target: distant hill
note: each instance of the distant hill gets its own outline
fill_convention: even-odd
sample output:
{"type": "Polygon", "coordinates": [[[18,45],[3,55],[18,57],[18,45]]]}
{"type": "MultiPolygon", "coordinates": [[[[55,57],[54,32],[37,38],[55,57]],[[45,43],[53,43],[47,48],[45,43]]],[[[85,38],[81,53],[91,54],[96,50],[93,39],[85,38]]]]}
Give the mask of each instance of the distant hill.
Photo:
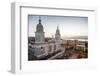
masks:
{"type": "Polygon", "coordinates": [[[88,36],[77,36],[73,37],[69,37],[71,38],[74,39],[88,39],[88,36]]]}
{"type": "Polygon", "coordinates": [[[63,39],[88,39],[88,36],[74,36],[72,37],[66,37],[63,39]]]}

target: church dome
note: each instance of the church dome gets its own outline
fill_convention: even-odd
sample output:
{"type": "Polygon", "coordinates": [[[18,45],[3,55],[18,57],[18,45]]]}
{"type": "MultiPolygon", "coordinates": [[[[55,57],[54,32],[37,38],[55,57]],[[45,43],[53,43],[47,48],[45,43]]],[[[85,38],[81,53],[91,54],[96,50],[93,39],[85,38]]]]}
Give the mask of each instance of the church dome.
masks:
{"type": "Polygon", "coordinates": [[[37,29],[36,27],[37,30],[35,31],[39,32],[43,31],[43,28],[42,24],[37,24],[37,29]]]}
{"type": "Polygon", "coordinates": [[[37,24],[36,31],[39,32],[43,32],[43,25],[41,23],[41,19],[39,19],[39,23],[37,24]]]}

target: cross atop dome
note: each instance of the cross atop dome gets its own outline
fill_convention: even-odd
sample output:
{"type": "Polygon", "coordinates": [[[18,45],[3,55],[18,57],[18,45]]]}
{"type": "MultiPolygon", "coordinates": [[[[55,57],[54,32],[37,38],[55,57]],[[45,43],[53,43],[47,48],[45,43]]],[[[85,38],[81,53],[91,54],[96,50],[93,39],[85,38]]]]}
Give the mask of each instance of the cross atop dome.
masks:
{"type": "Polygon", "coordinates": [[[39,24],[41,24],[41,17],[39,15],[39,24]]]}

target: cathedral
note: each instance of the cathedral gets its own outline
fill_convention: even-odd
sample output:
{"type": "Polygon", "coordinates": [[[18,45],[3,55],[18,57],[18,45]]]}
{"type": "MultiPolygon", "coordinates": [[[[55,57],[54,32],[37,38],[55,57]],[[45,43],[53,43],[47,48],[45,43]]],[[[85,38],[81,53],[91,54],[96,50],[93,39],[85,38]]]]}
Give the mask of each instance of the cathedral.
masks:
{"type": "MultiPolygon", "coordinates": [[[[65,51],[64,47],[61,46],[61,45],[63,41],[61,40],[61,36],[60,31],[58,25],[57,28],[56,30],[55,28],[56,32],[55,30],[56,34],[55,32],[55,37],[50,39],[47,41],[45,41],[45,35],[44,28],[42,24],[41,18],[39,17],[38,23],[36,27],[35,37],[35,41],[33,45],[32,44],[32,48],[34,48],[34,56],[38,58],[39,59],[49,55],[50,54],[55,53],[53,52],[61,51],[61,53],[64,53],[64,49],[65,51]]],[[[48,59],[52,59],[55,57],[52,57],[48,59]]]]}

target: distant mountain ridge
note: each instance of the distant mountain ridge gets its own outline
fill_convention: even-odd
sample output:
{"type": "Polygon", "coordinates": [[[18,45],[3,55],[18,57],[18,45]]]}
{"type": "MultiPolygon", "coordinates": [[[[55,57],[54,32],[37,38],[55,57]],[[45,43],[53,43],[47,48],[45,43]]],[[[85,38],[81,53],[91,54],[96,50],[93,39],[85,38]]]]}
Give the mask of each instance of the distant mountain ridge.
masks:
{"type": "Polygon", "coordinates": [[[77,39],[88,39],[88,36],[74,36],[76,37],[72,37],[70,38],[77,39]]]}
{"type": "MultiPolygon", "coordinates": [[[[74,36],[72,37],[66,37],[66,39],[88,39],[88,36],[74,36]]],[[[64,37],[64,39],[65,39],[65,38],[64,37]]]]}

